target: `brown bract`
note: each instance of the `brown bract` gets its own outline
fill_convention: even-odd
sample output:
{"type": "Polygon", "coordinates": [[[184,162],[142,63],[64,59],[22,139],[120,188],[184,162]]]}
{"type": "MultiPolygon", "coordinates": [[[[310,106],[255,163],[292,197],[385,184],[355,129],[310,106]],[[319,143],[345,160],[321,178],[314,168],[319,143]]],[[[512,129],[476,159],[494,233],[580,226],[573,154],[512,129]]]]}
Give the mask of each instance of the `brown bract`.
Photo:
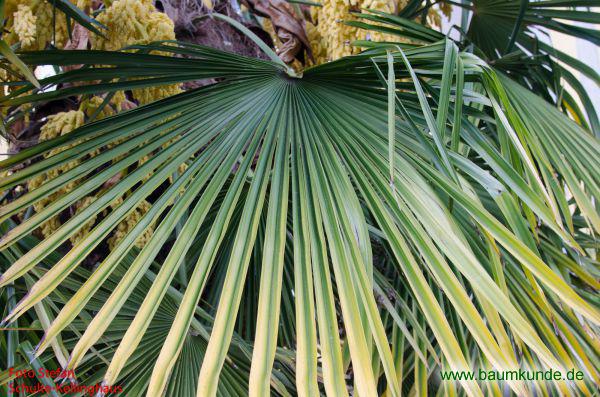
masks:
{"type": "MultiPolygon", "coordinates": [[[[88,44],[89,40],[89,33],[87,29],[79,24],[75,24],[72,34],[70,39],[65,46],[64,49],[69,50],[83,50],[87,49],[88,44]]],[[[81,65],[67,65],[63,66],[63,70],[67,71],[81,68],[81,65]]]]}
{"type": "Polygon", "coordinates": [[[291,4],[283,0],[244,0],[243,3],[255,13],[261,16],[269,18],[274,26],[275,32],[283,45],[278,50],[278,54],[285,63],[292,63],[298,54],[302,54],[305,48],[312,60],[312,54],[309,41],[305,29],[305,23],[303,17],[297,14],[291,4]]]}

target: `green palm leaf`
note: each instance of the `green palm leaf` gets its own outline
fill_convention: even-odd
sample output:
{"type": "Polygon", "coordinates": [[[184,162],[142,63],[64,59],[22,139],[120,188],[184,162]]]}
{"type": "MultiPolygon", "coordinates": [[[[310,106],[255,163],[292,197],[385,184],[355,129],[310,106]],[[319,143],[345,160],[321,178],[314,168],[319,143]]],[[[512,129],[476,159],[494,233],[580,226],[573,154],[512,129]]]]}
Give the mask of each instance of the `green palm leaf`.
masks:
{"type": "MultiPolygon", "coordinates": [[[[132,395],[212,395],[319,394],[321,385],[327,395],[402,395],[404,386],[425,394],[430,376],[441,367],[460,371],[485,366],[512,370],[524,365],[565,370],[581,364],[592,378],[572,383],[528,384],[516,381],[508,384],[517,394],[530,395],[539,390],[589,393],[598,376],[598,349],[592,339],[600,322],[597,298],[597,263],[590,249],[597,249],[598,213],[598,141],[566,116],[469,53],[460,52],[453,43],[430,39],[426,45],[401,47],[375,46],[367,52],[306,70],[302,77],[289,75],[287,68],[277,62],[250,59],[197,45],[166,43],[137,47],[138,53],[87,51],[47,51],[22,54],[21,59],[31,65],[88,65],[41,81],[41,87],[64,82],[93,82],[39,93],[30,83],[4,101],[8,105],[211,78],[219,81],[91,124],[0,161],[0,169],[12,171],[0,184],[5,190],[75,160],[80,164],[1,208],[0,219],[4,221],[72,181],[76,187],[4,234],[0,241],[3,258],[2,288],[27,275],[36,282],[6,316],[6,324],[29,317],[29,309],[68,289],[54,310],[36,354],[43,360],[61,336],[70,354],[68,368],[106,367],[100,376],[106,386],[126,381],[132,395]],[[40,225],[91,193],[118,173],[124,175],[87,207],[70,218],[53,235],[14,254],[40,225]],[[132,211],[146,201],[152,206],[91,273],[81,264],[132,211]],[[102,217],[78,244],[64,245],[93,216],[102,217]],[[141,250],[131,247],[153,224],[155,231],[141,250]],[[555,335],[554,328],[575,333],[567,342],[555,335]],[[146,55],[151,50],[186,56],[146,55]],[[466,80],[474,90],[461,92],[466,80]],[[87,320],[85,327],[76,327],[83,315],[87,320]]],[[[488,386],[465,380],[459,383],[467,395],[486,395],[488,386]]]]}

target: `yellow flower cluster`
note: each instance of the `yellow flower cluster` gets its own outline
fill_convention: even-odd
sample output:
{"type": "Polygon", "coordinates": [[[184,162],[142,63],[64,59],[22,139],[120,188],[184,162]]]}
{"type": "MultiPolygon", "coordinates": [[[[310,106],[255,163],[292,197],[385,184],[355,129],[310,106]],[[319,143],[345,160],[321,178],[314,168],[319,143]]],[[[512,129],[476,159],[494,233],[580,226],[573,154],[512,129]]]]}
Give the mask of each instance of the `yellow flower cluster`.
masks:
{"type": "Polygon", "coordinates": [[[452,12],[452,5],[446,2],[440,2],[439,5],[439,12],[432,7],[427,14],[427,18],[429,25],[438,27],[442,27],[442,14],[449,20],[452,12]]]}
{"type": "Polygon", "coordinates": [[[391,13],[398,7],[403,5],[406,0],[400,0],[401,4],[397,4],[395,0],[324,0],[321,7],[313,7],[311,11],[314,24],[310,22],[306,23],[307,32],[315,58],[317,64],[333,60],[360,52],[360,48],[351,46],[352,42],[356,40],[365,40],[382,41],[388,39],[385,35],[378,32],[371,32],[344,24],[343,22],[356,19],[350,13],[365,8],[391,13]]]}
{"type": "MultiPolygon", "coordinates": [[[[139,206],[122,221],[118,225],[114,233],[108,240],[109,249],[114,249],[119,242],[128,234],[131,229],[133,229],[143,216],[151,208],[151,204],[148,201],[144,200],[139,204],[139,206]]],[[[142,248],[149,240],[154,230],[152,225],[146,229],[146,231],[135,241],[135,245],[139,248],[142,248]]],[[[123,197],[110,204],[113,209],[119,206],[123,201],[123,197]]]]}
{"type": "Polygon", "coordinates": [[[60,11],[54,12],[51,2],[44,0],[7,0],[5,3],[5,15],[7,19],[5,27],[8,33],[2,37],[10,44],[20,42],[23,49],[28,50],[37,50],[44,49],[48,43],[52,42],[57,47],[63,47],[66,43],[68,39],[68,34],[65,14],[60,11]]]}
{"type": "Polygon", "coordinates": [[[327,44],[326,40],[322,37],[318,27],[314,24],[308,21],[307,20],[305,27],[310,44],[314,60],[316,64],[326,63],[329,57],[328,55],[327,44]]]}
{"type": "MultiPolygon", "coordinates": [[[[70,241],[74,245],[83,240],[86,235],[91,231],[95,223],[97,216],[93,216],[89,218],[89,221],[82,226],[80,228],[75,234],[71,236],[70,241]]],[[[96,197],[92,196],[87,196],[82,199],[75,205],[76,209],[75,213],[78,214],[86,208],[96,200],[96,197]]]]}
{"type": "Polygon", "coordinates": [[[160,99],[167,98],[167,97],[181,93],[182,91],[178,84],[171,85],[167,85],[151,87],[141,89],[132,91],[133,97],[142,105],[150,103],[160,99]]]}
{"type": "MultiPolygon", "coordinates": [[[[99,22],[108,27],[104,37],[91,35],[90,40],[92,49],[118,50],[128,45],[149,43],[155,41],[175,39],[174,25],[167,15],[156,10],[151,0],[115,0],[97,17],[99,22]]],[[[59,47],[64,45],[68,37],[64,14],[60,12],[53,13],[52,5],[46,0],[7,0],[5,9],[8,16],[7,27],[10,33],[9,43],[21,42],[22,48],[33,50],[43,48],[55,39],[54,44],[59,47]],[[56,33],[54,31],[53,18],[56,18],[56,33]]],[[[98,95],[82,101],[78,111],[63,112],[50,116],[40,132],[40,141],[47,140],[67,133],[84,124],[85,116],[89,117],[97,111],[104,99],[98,95]]],[[[148,210],[152,204],[144,200],[127,218],[122,221],[108,241],[111,248],[120,241],[148,210]]],[[[133,91],[134,98],[144,104],[181,92],[179,85],[166,85],[159,87],[152,87],[133,91]]],[[[32,179],[27,187],[32,190],[78,165],[80,161],[74,161],[32,179]]],[[[124,92],[117,92],[111,100],[109,106],[105,106],[97,116],[97,119],[108,117],[122,110],[122,105],[126,100],[124,92]]],[[[69,183],[53,194],[34,205],[34,209],[38,212],[61,196],[73,190],[75,183],[69,183]]],[[[79,242],[93,227],[98,217],[94,216],[71,237],[72,244],[79,242]]],[[[55,232],[61,225],[59,216],[55,216],[41,226],[42,234],[46,237],[55,232]]],[[[82,198],[74,206],[75,213],[79,213],[94,201],[100,193],[82,198]]],[[[152,227],[135,243],[140,246],[152,235],[152,227]]],[[[91,0],[79,0],[76,6],[89,11],[91,0]]],[[[68,148],[64,147],[47,154],[51,155],[68,148]]],[[[124,196],[118,200],[123,201],[124,196]]]]}
{"type": "Polygon", "coordinates": [[[450,19],[452,12],[452,5],[449,3],[445,2],[441,2],[439,6],[442,13],[447,19],[450,19]]]}
{"type": "MultiPolygon", "coordinates": [[[[359,20],[350,13],[357,12],[363,9],[371,9],[388,13],[392,13],[406,6],[409,0],[322,0],[322,7],[311,7],[311,14],[313,22],[306,21],[306,30],[316,64],[319,64],[346,56],[359,53],[361,49],[350,44],[354,41],[359,40],[382,41],[398,41],[399,37],[379,32],[370,31],[346,25],[343,21],[359,20]]],[[[429,24],[440,26],[441,17],[438,11],[430,9],[427,17],[429,24]]],[[[440,7],[442,13],[448,17],[451,10],[449,4],[443,3],[440,7]]]]}
{"type": "Polygon", "coordinates": [[[164,14],[157,11],[153,5],[151,0],[115,0],[111,5],[98,15],[97,20],[106,26],[105,36],[92,35],[90,39],[94,49],[113,50],[119,50],[126,46],[134,44],[144,44],[157,40],[174,39],[174,27],[172,21],[164,14]]]}
{"type": "MultiPolygon", "coordinates": [[[[84,121],[84,114],[80,111],[71,111],[67,112],[62,112],[48,117],[48,121],[41,129],[39,140],[44,141],[63,135],[83,125],[84,121]]],[[[73,168],[80,164],[77,160],[65,164],[44,174],[39,175],[31,179],[28,183],[28,188],[30,191],[36,189],[49,180],[53,179],[73,168]]],[[[40,212],[48,205],[56,200],[61,196],[73,190],[75,186],[75,182],[71,182],[64,185],[61,189],[37,202],[33,206],[36,212],[40,212]]],[[[41,231],[44,237],[48,237],[56,231],[61,224],[58,216],[54,216],[41,226],[41,231]]],[[[46,156],[47,157],[61,152],[69,148],[67,146],[50,151],[46,156]]]]}
{"type": "MultiPolygon", "coordinates": [[[[104,100],[100,97],[93,97],[81,103],[80,110],[58,113],[48,117],[48,121],[42,128],[40,134],[40,141],[45,141],[70,132],[84,124],[84,117],[93,113],[104,100]]],[[[108,240],[109,245],[112,249],[135,225],[148,210],[151,204],[145,200],[118,225],[116,230],[108,240]]],[[[31,179],[28,184],[28,190],[34,190],[48,181],[55,178],[80,164],[80,161],[73,161],[31,179]]],[[[73,190],[76,185],[75,181],[64,185],[61,189],[45,198],[34,204],[35,211],[39,212],[65,194],[73,190]]],[[[97,216],[92,216],[70,239],[71,243],[75,244],[82,240],[94,226],[97,216]]],[[[52,235],[61,225],[60,216],[54,216],[41,226],[41,231],[44,237],[52,235]]],[[[79,213],[86,208],[97,199],[97,195],[91,195],[83,198],[75,204],[75,214],[79,213]]],[[[136,242],[136,246],[142,246],[152,235],[153,227],[150,227],[136,242]]],[[[106,106],[98,116],[98,118],[108,117],[116,112],[112,107],[106,106]]],[[[46,157],[59,153],[70,148],[66,146],[49,152],[46,157]]],[[[110,205],[113,209],[123,202],[123,196],[110,205]]],[[[124,96],[119,99],[119,95],[115,95],[111,101],[118,103],[123,100],[124,96]]]]}
{"type": "Polygon", "coordinates": [[[37,17],[33,15],[31,8],[27,5],[23,4],[19,4],[18,9],[14,14],[14,32],[18,37],[23,48],[31,47],[35,42],[37,17]]]}
{"type": "MultiPolygon", "coordinates": [[[[45,125],[41,128],[40,137],[39,136],[40,141],[45,141],[60,136],[64,135],[83,125],[84,121],[84,112],[72,110],[74,111],[62,112],[49,116],[45,125]]],[[[50,179],[54,178],[78,165],[80,162],[72,161],[57,169],[49,171],[46,175],[50,179]]],[[[45,156],[48,157],[57,154],[69,148],[71,146],[65,146],[51,151],[45,156]]],[[[74,184],[68,184],[64,187],[70,191],[74,186],[74,184]]]]}
{"type": "MultiPolygon", "coordinates": [[[[123,91],[119,91],[114,94],[109,103],[105,105],[96,117],[97,120],[103,119],[103,118],[111,116],[122,110],[122,106],[126,98],[123,91]]],[[[83,111],[89,117],[95,114],[98,109],[100,108],[104,101],[104,98],[99,96],[94,96],[90,98],[81,102],[79,109],[83,111]]]]}
{"type": "MultiPolygon", "coordinates": [[[[174,26],[173,21],[165,14],[156,10],[151,0],[116,0],[103,12],[96,19],[108,28],[105,37],[92,35],[91,42],[93,49],[118,50],[129,45],[138,44],[146,44],[154,41],[169,40],[175,40],[174,26]]],[[[134,98],[142,104],[146,104],[181,92],[179,85],[167,85],[156,87],[151,87],[132,91],[134,98]]]]}
{"type": "MultiPolygon", "coordinates": [[[[150,207],[150,203],[144,200],[138,207],[121,222],[108,240],[109,246],[112,250],[134,226],[150,207]]],[[[110,104],[116,108],[116,112],[112,107],[107,104],[98,115],[96,119],[100,119],[111,116],[121,110],[121,105],[125,100],[125,96],[123,92],[119,91],[111,99],[110,104]]],[[[99,96],[95,96],[81,103],[80,109],[90,116],[96,112],[105,99],[99,96]]],[[[82,227],[79,233],[72,237],[71,241],[74,243],[84,236],[93,226],[96,218],[94,217],[89,223],[82,227]]],[[[147,231],[137,240],[136,245],[140,247],[149,239],[153,231],[153,227],[149,227],[147,231]]],[[[77,209],[78,212],[95,200],[95,197],[86,197],[78,204],[77,209]]],[[[123,202],[123,196],[111,204],[111,208],[115,208],[123,202]]],[[[149,160],[150,156],[145,156],[137,163],[140,165],[149,160]]],[[[108,146],[110,147],[117,145],[122,140],[108,146]]],[[[142,180],[146,180],[151,176],[149,175],[142,180]]],[[[113,161],[118,161],[118,158],[113,161]]]]}

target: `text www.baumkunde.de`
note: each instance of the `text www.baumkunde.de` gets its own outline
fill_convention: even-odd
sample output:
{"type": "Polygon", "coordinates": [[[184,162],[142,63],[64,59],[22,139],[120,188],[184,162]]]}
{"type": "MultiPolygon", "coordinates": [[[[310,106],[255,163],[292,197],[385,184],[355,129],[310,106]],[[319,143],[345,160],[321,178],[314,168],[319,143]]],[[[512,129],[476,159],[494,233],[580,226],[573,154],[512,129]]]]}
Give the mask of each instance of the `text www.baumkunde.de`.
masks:
{"type": "Polygon", "coordinates": [[[480,369],[477,371],[441,371],[440,376],[443,381],[459,381],[463,380],[486,381],[575,381],[584,379],[584,373],[576,369],[572,369],[565,372],[553,369],[533,371],[529,370],[488,370],[480,369]]]}

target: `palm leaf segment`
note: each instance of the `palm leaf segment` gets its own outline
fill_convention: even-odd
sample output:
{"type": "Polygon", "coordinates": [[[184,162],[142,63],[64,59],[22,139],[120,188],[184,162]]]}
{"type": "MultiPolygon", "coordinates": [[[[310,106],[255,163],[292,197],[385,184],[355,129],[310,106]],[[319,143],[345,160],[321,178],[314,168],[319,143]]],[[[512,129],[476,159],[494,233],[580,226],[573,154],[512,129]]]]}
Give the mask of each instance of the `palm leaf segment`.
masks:
{"type": "MultiPolygon", "coordinates": [[[[207,342],[197,381],[197,395],[236,394],[222,390],[229,348],[237,330],[253,337],[252,364],[248,370],[249,394],[263,396],[275,385],[271,372],[280,347],[295,349],[295,390],[300,395],[347,395],[351,387],[364,397],[383,391],[399,397],[403,385],[422,392],[429,374],[437,368],[463,369],[481,366],[509,369],[522,365],[568,369],[583,355],[590,378],[569,384],[529,385],[516,381],[509,383],[514,391],[527,394],[540,387],[589,393],[598,376],[596,346],[591,339],[600,319],[592,294],[598,289],[596,263],[585,251],[598,243],[589,231],[600,231],[600,220],[593,203],[598,196],[599,143],[586,132],[532,94],[490,69],[482,60],[443,41],[409,49],[377,50],[310,69],[300,78],[289,77],[282,65],[186,44],[157,44],[136,49],[184,55],[188,58],[132,53],[85,51],[22,53],[20,59],[31,65],[106,65],[75,70],[41,81],[41,85],[83,81],[89,84],[47,92],[16,91],[5,103],[13,105],[83,94],[213,78],[219,82],[96,122],[26,150],[0,163],[4,171],[63,146],[73,146],[9,174],[0,185],[7,189],[78,158],[82,163],[0,209],[2,221],[59,189],[66,182],[77,181],[77,187],[5,234],[0,241],[0,249],[9,250],[43,223],[126,169],[127,175],[49,237],[14,259],[0,280],[2,287],[33,272],[86,222],[128,192],[122,203],[95,225],[89,234],[45,270],[5,320],[14,321],[68,280],[97,245],[145,199],[153,203],[149,211],[71,295],[46,330],[36,354],[41,354],[69,327],[110,279],[120,275],[100,308],[70,350],[69,368],[81,366],[127,306],[135,312],[105,371],[104,384],[118,383],[147,340],[174,284],[181,298],[152,370],[146,395],[160,395],[167,388],[179,357],[189,354],[189,333],[201,305],[214,306],[214,317],[208,320],[207,342]],[[156,273],[139,303],[132,305],[132,295],[154,265],[156,273]],[[149,242],[139,252],[131,246],[152,225],[157,225],[149,242]],[[119,272],[121,262],[133,253],[133,259],[119,272]],[[345,373],[353,372],[354,384],[346,384],[345,373]],[[407,385],[406,372],[414,370],[415,379],[407,385]],[[463,90],[465,80],[480,90],[463,90]]],[[[482,395],[487,391],[471,380],[459,383],[469,395],[482,395]]]]}

